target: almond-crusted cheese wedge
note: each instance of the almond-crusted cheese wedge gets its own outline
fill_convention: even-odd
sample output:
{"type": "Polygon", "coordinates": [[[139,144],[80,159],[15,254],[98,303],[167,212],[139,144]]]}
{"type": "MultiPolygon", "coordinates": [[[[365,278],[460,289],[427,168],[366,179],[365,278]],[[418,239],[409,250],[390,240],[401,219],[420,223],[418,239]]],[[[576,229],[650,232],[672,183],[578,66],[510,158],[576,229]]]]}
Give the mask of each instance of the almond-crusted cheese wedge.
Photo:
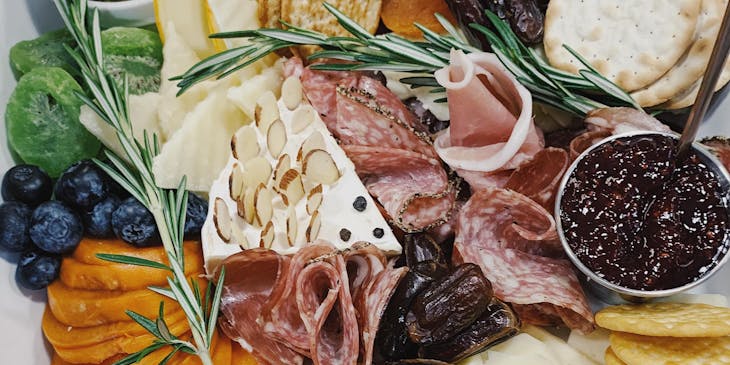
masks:
{"type": "Polygon", "coordinates": [[[257,120],[236,132],[231,144],[232,151],[227,165],[210,189],[211,208],[202,232],[203,249],[207,272],[212,274],[223,259],[246,248],[265,247],[289,255],[313,240],[323,239],[333,243],[339,248],[344,249],[359,241],[369,242],[390,254],[400,253],[401,247],[355,171],[354,165],[339,146],[322,121],[302,96],[300,80],[290,77],[283,84],[279,101],[270,92],[262,96],[255,107],[257,120]],[[225,216],[227,224],[230,216],[230,232],[226,225],[222,233],[216,218],[225,216]],[[219,210],[228,209],[227,216],[219,210]]]}

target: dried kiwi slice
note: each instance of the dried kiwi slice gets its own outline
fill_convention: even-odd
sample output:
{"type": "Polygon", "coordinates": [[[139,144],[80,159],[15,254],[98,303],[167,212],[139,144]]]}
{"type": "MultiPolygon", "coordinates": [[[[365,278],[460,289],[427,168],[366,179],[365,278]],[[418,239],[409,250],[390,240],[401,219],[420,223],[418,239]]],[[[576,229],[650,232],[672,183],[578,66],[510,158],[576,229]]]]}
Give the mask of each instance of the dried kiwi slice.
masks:
{"type": "Polygon", "coordinates": [[[64,29],[44,34],[34,40],[22,41],[14,45],[10,50],[9,56],[12,67],[18,77],[23,75],[38,67],[61,67],[73,76],[77,78],[80,74],[75,62],[64,47],[66,45],[73,48],[76,44],[70,33],[67,30],[64,29]]]}
{"type": "Polygon", "coordinates": [[[8,139],[11,148],[27,163],[38,165],[53,177],[59,176],[63,170],[76,161],[96,156],[101,146],[99,141],[80,124],[79,115],[82,102],[73,92],[83,90],[70,74],[58,67],[36,67],[21,77],[9,100],[5,116],[8,139]]]}
{"type": "Polygon", "coordinates": [[[101,34],[102,45],[104,52],[105,70],[114,77],[117,82],[121,83],[125,74],[127,75],[130,93],[135,94],[141,94],[158,91],[161,79],[160,73],[162,62],[162,45],[158,34],[147,30],[136,28],[116,27],[105,30],[101,34]]]}

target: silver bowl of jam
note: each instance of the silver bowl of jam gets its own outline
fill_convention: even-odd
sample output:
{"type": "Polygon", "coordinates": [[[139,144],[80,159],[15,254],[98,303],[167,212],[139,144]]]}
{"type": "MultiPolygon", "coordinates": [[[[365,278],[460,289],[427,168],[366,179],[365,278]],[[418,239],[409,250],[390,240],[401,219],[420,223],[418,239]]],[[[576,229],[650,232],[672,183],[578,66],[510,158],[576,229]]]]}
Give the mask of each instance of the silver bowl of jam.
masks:
{"type": "Polygon", "coordinates": [[[730,175],[713,154],[696,142],[685,159],[678,163],[675,155],[678,135],[653,132],[635,132],[610,137],[584,151],[569,168],[561,183],[555,206],[555,214],[559,237],[570,260],[585,274],[589,289],[604,301],[615,304],[627,301],[635,302],[673,295],[699,285],[719,270],[728,261],[730,242],[730,175]]]}

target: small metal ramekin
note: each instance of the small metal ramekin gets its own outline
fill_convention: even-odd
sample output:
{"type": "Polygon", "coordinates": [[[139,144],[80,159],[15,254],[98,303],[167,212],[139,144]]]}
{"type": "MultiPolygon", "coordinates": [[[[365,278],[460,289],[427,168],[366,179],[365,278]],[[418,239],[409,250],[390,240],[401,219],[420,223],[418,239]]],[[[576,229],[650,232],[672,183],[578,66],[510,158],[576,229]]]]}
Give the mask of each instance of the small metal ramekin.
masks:
{"type": "MultiPolygon", "coordinates": [[[[580,161],[599,146],[617,139],[642,135],[661,135],[670,137],[678,140],[680,136],[673,134],[658,132],[638,131],[611,136],[592,146],[582,153],[571,165],[566,172],[560,184],[555,204],[555,215],[558,234],[565,251],[572,262],[586,277],[585,283],[588,289],[600,299],[610,304],[622,304],[628,302],[645,302],[655,298],[666,297],[686,291],[699,285],[716,273],[727,263],[730,256],[730,252],[726,252],[716,266],[694,281],[679,287],[669,289],[648,291],[628,288],[617,285],[599,276],[582,263],[572,250],[563,232],[561,214],[561,205],[564,189],[569,179],[580,161]]],[[[730,175],[719,160],[707,149],[696,141],[693,145],[694,150],[698,152],[700,157],[713,171],[720,179],[720,184],[727,198],[730,202],[730,175]]],[[[730,232],[727,233],[725,245],[730,244],[730,232]]],[[[730,205],[728,211],[730,215],[730,205]]]]}

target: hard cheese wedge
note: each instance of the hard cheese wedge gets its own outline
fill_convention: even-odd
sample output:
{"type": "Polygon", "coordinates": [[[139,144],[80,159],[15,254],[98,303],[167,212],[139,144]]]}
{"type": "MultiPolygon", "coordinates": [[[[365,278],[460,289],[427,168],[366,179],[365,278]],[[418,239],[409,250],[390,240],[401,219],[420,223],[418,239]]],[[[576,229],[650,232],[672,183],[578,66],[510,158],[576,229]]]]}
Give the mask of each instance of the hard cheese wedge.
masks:
{"type": "Polygon", "coordinates": [[[326,240],[343,250],[360,241],[370,242],[390,254],[400,253],[401,248],[385,220],[356,173],[354,166],[339,146],[313,108],[304,100],[300,80],[291,76],[284,81],[279,101],[270,91],[260,97],[255,106],[255,123],[243,127],[236,132],[231,142],[231,155],[227,164],[210,190],[209,212],[202,233],[204,254],[207,272],[212,273],[223,259],[244,249],[259,247],[269,248],[283,254],[295,253],[302,246],[319,239],[326,240]]]}

